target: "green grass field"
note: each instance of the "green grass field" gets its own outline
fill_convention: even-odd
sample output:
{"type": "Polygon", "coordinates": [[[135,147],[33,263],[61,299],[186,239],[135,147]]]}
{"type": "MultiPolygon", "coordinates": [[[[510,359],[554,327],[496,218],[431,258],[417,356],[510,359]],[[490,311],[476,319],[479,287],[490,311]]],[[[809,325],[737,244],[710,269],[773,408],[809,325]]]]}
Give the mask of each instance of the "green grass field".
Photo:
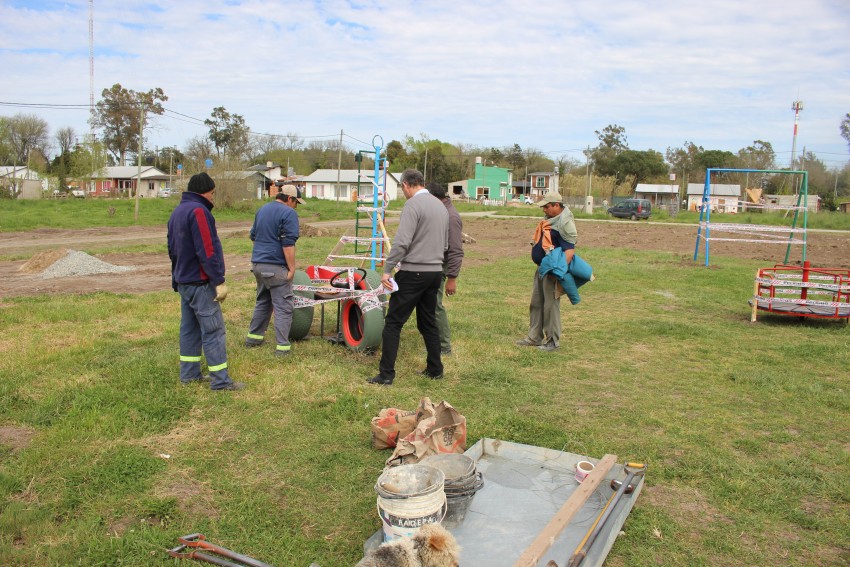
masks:
{"type": "MultiPolygon", "coordinates": [[[[527,331],[527,308],[533,271],[526,257],[492,257],[485,240],[468,247],[458,294],[448,301],[455,355],[445,359],[447,378],[437,383],[414,375],[424,365],[424,350],[413,321],[403,331],[395,386],[379,389],[364,382],[377,371],[377,357],[354,353],[316,338],[295,344],[291,358],[276,360],[270,348],[246,350],[241,347],[253,305],[254,282],[243,274],[229,276],[230,295],[224,305],[232,376],[249,385],[242,393],[216,393],[198,386],[180,387],[177,375],[178,300],[174,293],[62,295],[2,299],[0,315],[0,565],[175,565],[165,552],[180,535],[197,532],[222,545],[278,566],[351,566],[362,556],[362,544],[378,527],[373,486],[389,453],[370,448],[369,421],[383,407],[414,408],[422,396],[448,401],[467,417],[471,443],[484,436],[600,457],[607,453],[648,464],[647,484],[607,560],[607,565],[838,565],[850,563],[850,336],[846,325],[764,315],[751,325],[748,304],[756,262],[716,256],[709,270],[679,255],[635,250],[581,249],[599,279],[583,288],[579,306],[563,305],[563,348],[551,354],[513,345],[527,331]]],[[[299,265],[321,261],[337,240],[333,237],[299,240],[299,265]]],[[[244,238],[224,239],[225,255],[247,252],[244,238]]],[[[8,209],[1,203],[3,230],[8,209]]]]}

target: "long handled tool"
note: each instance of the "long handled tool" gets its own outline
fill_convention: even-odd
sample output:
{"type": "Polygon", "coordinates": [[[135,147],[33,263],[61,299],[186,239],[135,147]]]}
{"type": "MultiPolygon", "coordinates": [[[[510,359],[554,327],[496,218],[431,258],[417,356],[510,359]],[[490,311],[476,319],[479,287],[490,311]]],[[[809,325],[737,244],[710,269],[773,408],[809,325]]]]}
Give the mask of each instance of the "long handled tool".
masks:
{"type": "Polygon", "coordinates": [[[623,495],[629,492],[630,484],[635,477],[643,475],[647,468],[645,464],[641,463],[626,463],[623,468],[627,473],[626,479],[620,484],[616,492],[611,496],[603,509],[585,536],[568,562],[567,567],[578,567],[586,557],[589,550],[598,535],[601,531],[610,515],[623,495]]]}
{"type": "Polygon", "coordinates": [[[208,542],[203,534],[197,533],[177,538],[181,545],[167,552],[174,557],[203,561],[224,567],[272,567],[271,565],[208,542]],[[201,549],[240,562],[234,563],[213,555],[196,550],[201,549]],[[191,548],[190,552],[185,552],[186,548],[191,548]]]}
{"type": "Polygon", "coordinates": [[[617,459],[616,455],[605,455],[598,463],[577,489],[570,496],[561,508],[514,564],[513,567],[534,567],[548,550],[574,516],[582,507],[590,496],[602,482],[611,467],[616,463],[617,459]]]}
{"type": "Polygon", "coordinates": [[[168,550],[169,555],[176,558],[187,559],[192,559],[213,564],[222,567],[243,567],[243,566],[226,560],[214,555],[191,549],[182,544],[172,549],[168,550]]]}

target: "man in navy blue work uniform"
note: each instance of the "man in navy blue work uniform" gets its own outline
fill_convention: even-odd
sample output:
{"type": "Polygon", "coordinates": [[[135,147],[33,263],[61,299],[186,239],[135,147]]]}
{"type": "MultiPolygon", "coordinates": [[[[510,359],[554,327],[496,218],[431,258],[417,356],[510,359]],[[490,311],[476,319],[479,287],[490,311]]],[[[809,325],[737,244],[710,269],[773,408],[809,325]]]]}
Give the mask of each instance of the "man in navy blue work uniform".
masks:
{"type": "Polygon", "coordinates": [[[250,238],[254,243],[252,255],[252,271],[257,282],[256,303],[245,344],[248,348],[261,345],[273,313],[277,356],[288,356],[291,351],[289,337],[293,313],[293,298],[292,283],[295,273],[295,245],[299,235],[299,220],[296,211],[297,206],[304,203],[299,190],[293,185],[284,185],[274,200],[259,209],[250,232],[250,238]]]}
{"type": "Polygon", "coordinates": [[[202,352],[206,356],[211,390],[241,390],[245,384],[232,381],[228,372],[225,325],[220,304],[227,296],[225,281],[225,266],[222,249],[212,214],[215,183],[206,172],[192,176],[179,204],[172,213],[168,222],[167,241],[172,267],[172,287],[181,297],[180,356],[180,380],[184,385],[204,379],[200,366],[202,352]]]}

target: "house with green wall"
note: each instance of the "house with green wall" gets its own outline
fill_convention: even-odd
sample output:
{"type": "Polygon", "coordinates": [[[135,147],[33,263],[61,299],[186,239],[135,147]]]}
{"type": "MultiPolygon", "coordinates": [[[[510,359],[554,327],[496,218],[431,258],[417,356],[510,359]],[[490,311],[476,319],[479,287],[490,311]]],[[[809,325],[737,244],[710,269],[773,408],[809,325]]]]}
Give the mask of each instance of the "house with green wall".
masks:
{"type": "Polygon", "coordinates": [[[512,174],[510,169],[484,165],[481,157],[476,158],[473,178],[448,183],[448,190],[453,198],[465,196],[476,200],[483,199],[497,201],[504,201],[509,200],[513,197],[512,190],[512,174]]]}

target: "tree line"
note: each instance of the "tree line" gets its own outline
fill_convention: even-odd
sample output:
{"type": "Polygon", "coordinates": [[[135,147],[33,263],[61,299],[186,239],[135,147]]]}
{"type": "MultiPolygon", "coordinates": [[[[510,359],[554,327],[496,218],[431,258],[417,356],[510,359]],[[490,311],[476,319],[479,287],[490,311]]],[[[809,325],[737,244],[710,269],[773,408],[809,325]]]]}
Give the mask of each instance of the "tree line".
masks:
{"type": "MultiPolygon", "coordinates": [[[[95,137],[78,135],[71,126],[59,128],[51,138],[47,122],[35,115],[22,113],[0,119],[0,165],[23,165],[57,178],[59,187],[67,187],[67,179],[83,179],[107,165],[137,165],[141,156],[142,165],[152,165],[172,175],[179,164],[186,176],[203,170],[207,159],[213,158],[219,169],[235,170],[270,160],[301,176],[322,168],[373,168],[370,152],[357,152],[340,139],[306,140],[292,131],[282,135],[253,132],[242,115],[231,112],[222,106],[213,108],[209,117],[202,122],[208,131],[187,141],[182,147],[144,148],[142,132],[167,111],[161,104],[169,99],[160,87],[139,93],[117,84],[102,91],[90,121],[95,137]]],[[[530,173],[560,171],[564,193],[580,195],[594,186],[611,195],[632,193],[638,183],[703,183],[706,168],[780,169],[771,143],[759,140],[735,152],[707,149],[691,141],[661,151],[630,149],[625,128],[613,123],[596,132],[597,144],[584,150],[584,160],[565,156],[551,157],[534,148],[520,146],[492,147],[446,143],[423,134],[390,141],[382,151],[394,173],[411,167],[422,170],[427,180],[442,183],[471,178],[477,157],[487,165],[510,169],[515,180],[526,179],[530,173]]],[[[809,174],[809,194],[818,194],[830,204],[833,196],[850,194],[850,164],[832,171],[812,152],[803,152],[794,160],[793,169],[806,169],[809,174]]],[[[722,182],[757,185],[774,194],[789,190],[787,175],[766,175],[756,179],[730,172],[722,182]]],[[[841,134],[850,147],[850,113],[838,124],[841,134]]]]}

